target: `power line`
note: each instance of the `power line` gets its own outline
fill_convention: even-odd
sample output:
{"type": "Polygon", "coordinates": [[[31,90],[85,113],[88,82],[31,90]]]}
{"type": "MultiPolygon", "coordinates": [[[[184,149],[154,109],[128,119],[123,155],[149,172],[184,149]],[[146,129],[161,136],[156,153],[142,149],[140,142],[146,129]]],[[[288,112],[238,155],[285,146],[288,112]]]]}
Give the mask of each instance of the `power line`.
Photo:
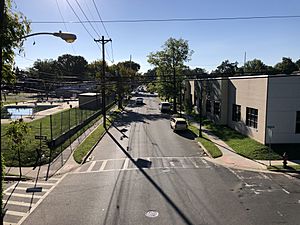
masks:
{"type": "MultiPolygon", "coordinates": [[[[109,20],[101,20],[85,21],[81,21],[80,23],[100,23],[98,22],[105,23],[137,23],[158,22],[187,22],[208,21],[220,21],[241,20],[256,20],[277,19],[299,19],[300,15],[272,15],[268,16],[259,16],[239,17],[224,17],[204,18],[178,18],[158,19],[129,19],[109,20]]],[[[31,23],[50,24],[52,23],[57,24],[62,23],[64,22],[58,21],[32,21],[31,23]]],[[[78,21],[70,21],[66,23],[72,23],[74,24],[79,23],[78,21]]]]}
{"type": "Polygon", "coordinates": [[[98,9],[96,4],[94,0],[92,0],[94,5],[99,18],[102,24],[107,36],[108,36],[109,39],[110,37],[108,33],[104,23],[101,17],[98,9]]]}
{"type": "MultiPolygon", "coordinates": [[[[69,2],[70,1],[66,0],[69,6],[79,21],[79,22],[84,28],[91,38],[94,40],[94,38],[84,24],[83,20],[82,22],[80,18],[75,11],[72,6],[69,2]]],[[[96,43],[99,49],[101,50],[100,45],[99,47],[98,43],[96,43]]]]}
{"type": "MultiPolygon", "coordinates": [[[[56,4],[60,15],[63,22],[65,28],[67,32],[69,32],[67,27],[66,24],[66,23],[64,19],[63,15],[60,9],[58,2],[58,0],[56,0],[56,4]]],[[[76,54],[73,44],[72,42],[71,45],[74,55],[75,54],[76,54]]]]}
{"type": "Polygon", "coordinates": [[[99,38],[100,36],[100,35],[94,27],[86,15],[84,11],[81,6],[77,0],[75,0],[78,6],[85,17],[86,19],[87,20],[94,31],[98,36],[99,38]]]}

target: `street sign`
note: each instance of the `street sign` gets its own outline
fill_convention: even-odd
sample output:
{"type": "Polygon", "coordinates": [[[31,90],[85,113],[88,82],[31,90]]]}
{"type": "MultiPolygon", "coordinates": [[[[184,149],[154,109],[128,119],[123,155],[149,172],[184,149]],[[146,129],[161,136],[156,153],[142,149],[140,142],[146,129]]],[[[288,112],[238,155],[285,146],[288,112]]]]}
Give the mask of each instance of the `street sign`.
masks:
{"type": "Polygon", "coordinates": [[[31,188],[27,188],[26,190],[27,194],[29,192],[42,192],[42,187],[33,187],[31,188]]]}
{"type": "Polygon", "coordinates": [[[42,136],[37,135],[36,134],[35,139],[42,140],[47,140],[47,136],[41,135],[42,136]]]}

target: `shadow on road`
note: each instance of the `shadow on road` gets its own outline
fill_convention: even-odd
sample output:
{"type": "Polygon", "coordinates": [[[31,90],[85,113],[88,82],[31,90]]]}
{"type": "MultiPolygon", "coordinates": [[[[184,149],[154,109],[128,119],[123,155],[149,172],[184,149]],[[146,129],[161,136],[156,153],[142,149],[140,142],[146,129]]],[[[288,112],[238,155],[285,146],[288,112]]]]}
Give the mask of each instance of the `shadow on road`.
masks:
{"type": "Polygon", "coordinates": [[[187,225],[193,225],[193,224],[189,219],[182,211],[173,201],[164,191],[146,172],[143,168],[149,168],[150,165],[151,167],[151,162],[148,161],[143,159],[134,160],[131,156],[115,138],[109,131],[110,130],[106,130],[107,133],[110,137],[117,145],[123,152],[128,158],[139,170],[145,177],[154,187],[165,199],[170,206],[171,206],[187,225]]]}
{"type": "Polygon", "coordinates": [[[186,130],[182,131],[176,131],[174,132],[181,136],[188,139],[193,140],[198,136],[196,135],[191,131],[189,130],[186,130]]]}

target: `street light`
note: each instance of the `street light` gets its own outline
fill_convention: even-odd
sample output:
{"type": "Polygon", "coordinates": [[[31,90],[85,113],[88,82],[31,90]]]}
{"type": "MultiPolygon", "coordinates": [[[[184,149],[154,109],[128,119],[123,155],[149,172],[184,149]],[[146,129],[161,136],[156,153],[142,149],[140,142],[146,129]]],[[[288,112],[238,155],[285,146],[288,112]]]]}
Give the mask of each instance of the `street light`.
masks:
{"type": "Polygon", "coordinates": [[[21,39],[27,38],[32,36],[43,35],[52,35],[58,37],[59,37],[68,43],[72,43],[77,39],[76,35],[71,33],[67,33],[59,31],[60,32],[53,32],[55,33],[47,32],[42,32],[34,33],[21,37],[21,39]]]}

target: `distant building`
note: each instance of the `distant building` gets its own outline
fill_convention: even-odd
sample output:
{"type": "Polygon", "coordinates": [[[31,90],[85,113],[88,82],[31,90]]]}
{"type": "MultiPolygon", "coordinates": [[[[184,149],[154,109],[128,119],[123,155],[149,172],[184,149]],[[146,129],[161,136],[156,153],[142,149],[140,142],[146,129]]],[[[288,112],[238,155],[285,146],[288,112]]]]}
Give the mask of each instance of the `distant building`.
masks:
{"type": "Polygon", "coordinates": [[[102,103],[101,98],[101,94],[99,93],[82,93],[78,95],[79,99],[79,108],[82,109],[98,110],[101,109],[102,103]]]}
{"type": "Polygon", "coordinates": [[[300,143],[300,75],[275,75],[245,76],[222,78],[212,78],[204,80],[189,80],[186,90],[190,90],[190,94],[184,94],[195,108],[199,110],[200,102],[202,106],[202,112],[204,116],[218,124],[226,125],[245,135],[250,137],[264,144],[270,143],[300,143]],[[202,89],[202,99],[201,96],[201,87],[202,89]]]}

